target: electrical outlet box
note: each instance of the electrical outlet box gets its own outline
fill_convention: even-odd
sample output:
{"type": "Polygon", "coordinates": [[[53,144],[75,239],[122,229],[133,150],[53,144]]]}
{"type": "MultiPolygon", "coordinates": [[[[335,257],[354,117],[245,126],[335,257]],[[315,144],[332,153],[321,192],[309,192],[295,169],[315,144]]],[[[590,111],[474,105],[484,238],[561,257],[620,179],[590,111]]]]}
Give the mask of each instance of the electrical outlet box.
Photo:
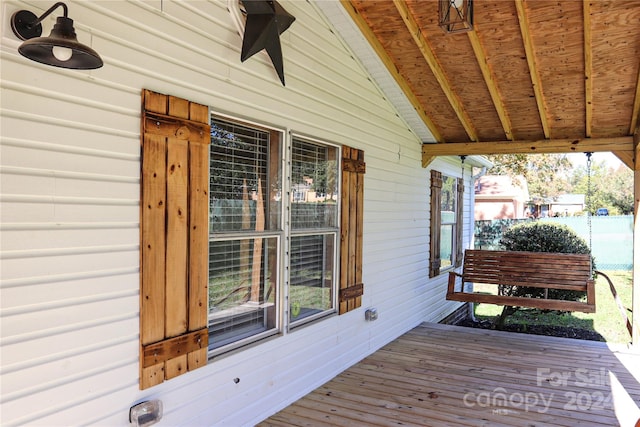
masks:
{"type": "Polygon", "coordinates": [[[378,316],[378,314],[377,309],[373,308],[370,308],[365,311],[365,319],[368,321],[373,321],[377,320],[378,316]]]}

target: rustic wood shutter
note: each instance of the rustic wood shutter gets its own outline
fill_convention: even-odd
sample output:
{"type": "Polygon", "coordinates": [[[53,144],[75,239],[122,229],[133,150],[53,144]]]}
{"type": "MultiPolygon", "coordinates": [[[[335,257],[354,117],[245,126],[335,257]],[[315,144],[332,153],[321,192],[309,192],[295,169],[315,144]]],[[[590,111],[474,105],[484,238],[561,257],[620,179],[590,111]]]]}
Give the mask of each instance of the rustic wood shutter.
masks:
{"type": "Polygon", "coordinates": [[[361,301],[363,293],[362,272],[362,263],[364,180],[366,169],[363,151],[344,146],[342,150],[342,179],[341,202],[341,242],[340,251],[339,314],[345,313],[361,306],[361,301]]]}
{"type": "Polygon", "coordinates": [[[142,99],[141,248],[140,337],[140,388],[144,389],[205,365],[207,361],[208,334],[207,327],[208,272],[208,164],[210,131],[208,107],[174,97],[143,90],[142,99]]]}
{"type": "Polygon", "coordinates": [[[431,170],[430,221],[430,252],[429,273],[429,277],[435,277],[440,273],[441,259],[440,253],[441,231],[441,202],[442,180],[442,175],[439,171],[431,170]]]}
{"type": "Polygon", "coordinates": [[[463,255],[463,225],[464,217],[463,212],[464,204],[464,182],[463,178],[457,178],[457,192],[456,215],[456,248],[455,267],[459,267],[462,265],[463,255]]]}

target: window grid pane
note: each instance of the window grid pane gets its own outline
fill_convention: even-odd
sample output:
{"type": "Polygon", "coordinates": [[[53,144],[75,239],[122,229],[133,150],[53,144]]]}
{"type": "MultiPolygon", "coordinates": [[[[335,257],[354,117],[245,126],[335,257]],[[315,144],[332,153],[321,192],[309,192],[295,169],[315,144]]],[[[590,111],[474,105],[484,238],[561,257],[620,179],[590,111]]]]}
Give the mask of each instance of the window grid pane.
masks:
{"type": "Polygon", "coordinates": [[[332,228],[337,226],[337,175],[337,148],[294,139],[292,145],[292,189],[291,193],[292,211],[292,229],[332,228]]]}
{"type": "Polygon", "coordinates": [[[442,224],[454,224],[456,221],[455,211],[456,213],[456,188],[457,182],[455,178],[442,175],[442,182],[441,205],[441,218],[442,224]]]}
{"type": "Polygon", "coordinates": [[[336,235],[332,233],[331,234],[291,237],[291,268],[289,296],[290,302],[290,319],[292,323],[316,314],[332,309],[333,305],[332,293],[334,278],[334,255],[336,235]]]}
{"type": "Polygon", "coordinates": [[[254,238],[233,240],[211,241],[209,249],[209,309],[210,331],[210,348],[216,348],[254,334],[266,331],[276,327],[276,314],[275,305],[277,294],[277,238],[254,238]]]}
{"type": "Polygon", "coordinates": [[[450,267],[453,263],[454,225],[450,224],[446,225],[444,223],[441,227],[440,255],[441,257],[441,268],[445,268],[450,267]]]}
{"type": "Polygon", "coordinates": [[[210,226],[211,232],[229,232],[253,230],[262,230],[273,222],[264,220],[269,217],[271,202],[273,214],[277,214],[279,203],[268,196],[276,184],[269,179],[270,132],[252,128],[229,122],[213,120],[211,129],[210,180],[210,197],[211,203],[210,226]]]}

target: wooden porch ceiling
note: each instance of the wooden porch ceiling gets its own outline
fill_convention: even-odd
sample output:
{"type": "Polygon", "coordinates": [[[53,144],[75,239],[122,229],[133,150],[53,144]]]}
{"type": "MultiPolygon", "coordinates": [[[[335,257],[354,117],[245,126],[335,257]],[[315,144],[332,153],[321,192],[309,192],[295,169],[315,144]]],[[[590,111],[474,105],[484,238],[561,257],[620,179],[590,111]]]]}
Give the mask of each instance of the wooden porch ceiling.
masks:
{"type": "Polygon", "coordinates": [[[640,108],[640,0],[534,0],[475,0],[474,5],[474,31],[447,35],[438,25],[438,2],[421,0],[341,0],[344,7],[377,53],[439,144],[423,144],[423,165],[437,155],[465,155],[469,154],[612,151],[628,166],[633,167],[635,144],[633,135],[638,133],[640,108]]]}

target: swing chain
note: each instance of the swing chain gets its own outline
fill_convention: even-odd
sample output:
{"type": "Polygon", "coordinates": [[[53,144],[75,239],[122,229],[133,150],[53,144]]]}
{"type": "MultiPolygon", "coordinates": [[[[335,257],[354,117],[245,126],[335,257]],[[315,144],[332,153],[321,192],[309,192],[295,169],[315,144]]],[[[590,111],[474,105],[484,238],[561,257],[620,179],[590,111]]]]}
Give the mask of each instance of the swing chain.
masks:
{"type": "MultiPolygon", "coordinates": [[[[587,219],[589,239],[589,252],[592,253],[592,223],[591,218],[592,200],[591,176],[592,160],[592,152],[586,152],[587,160],[587,202],[586,200],[587,208],[587,219]]],[[[590,267],[593,269],[593,266],[590,267]]]]}

